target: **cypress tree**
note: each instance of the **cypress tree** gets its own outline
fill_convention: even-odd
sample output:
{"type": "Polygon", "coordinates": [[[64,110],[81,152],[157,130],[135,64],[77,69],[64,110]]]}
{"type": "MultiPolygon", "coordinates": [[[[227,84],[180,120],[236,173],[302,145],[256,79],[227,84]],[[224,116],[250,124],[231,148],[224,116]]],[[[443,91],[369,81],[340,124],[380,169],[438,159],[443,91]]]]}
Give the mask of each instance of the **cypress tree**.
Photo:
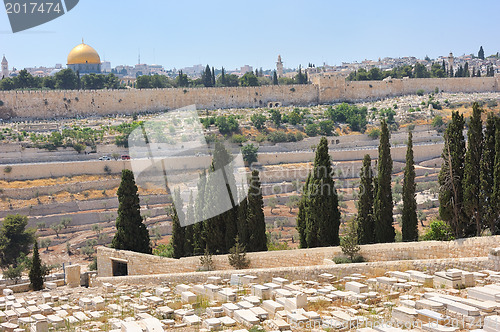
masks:
{"type": "Polygon", "coordinates": [[[274,70],[273,73],[273,85],[278,85],[279,83],[278,84],[278,79],[276,70],[274,70]]]}
{"type": "MultiPolygon", "coordinates": [[[[306,248],[308,247],[306,237],[306,207],[305,202],[308,198],[303,194],[298,206],[299,210],[297,218],[297,230],[299,234],[299,247],[302,248],[306,248]]],[[[305,188],[304,189],[309,187],[309,183],[311,179],[311,173],[309,173],[303,188],[305,188]]]]}
{"type": "Polygon", "coordinates": [[[375,242],[380,243],[395,242],[395,230],[393,224],[393,204],[391,182],[393,164],[390,149],[390,136],[386,121],[382,119],[381,126],[381,132],[379,148],[378,169],[377,182],[376,186],[377,190],[375,194],[374,203],[375,227],[375,242]]]}
{"type": "Polygon", "coordinates": [[[171,208],[172,228],[172,232],[171,243],[173,250],[173,258],[177,259],[185,256],[185,252],[184,248],[185,244],[185,232],[184,227],[180,226],[180,221],[179,214],[182,213],[182,201],[179,189],[176,189],[174,193],[174,203],[171,208]]]}
{"type": "Polygon", "coordinates": [[[44,283],[43,279],[41,262],[38,249],[38,244],[36,240],[35,239],[33,250],[33,254],[31,267],[29,272],[30,286],[34,291],[38,291],[43,289],[43,285],[44,283]]]}
{"type": "Polygon", "coordinates": [[[235,203],[234,197],[236,197],[237,193],[234,176],[232,173],[226,172],[225,168],[231,163],[231,157],[221,142],[216,142],[213,157],[212,165],[207,180],[205,196],[204,216],[213,216],[205,220],[204,225],[204,231],[206,244],[211,253],[227,253],[234,245],[235,238],[237,234],[237,225],[238,207],[235,203]],[[229,197],[229,202],[220,200],[225,197],[229,197]],[[226,209],[226,212],[220,213],[221,208],[226,209]],[[220,185],[225,182],[225,186],[220,185]]]}
{"type": "Polygon", "coordinates": [[[116,249],[127,250],[143,253],[151,254],[151,250],[149,234],[147,229],[140,214],[140,206],[138,193],[138,189],[135,182],[132,170],[123,170],[122,175],[121,182],[117,192],[119,204],[118,211],[118,216],[116,220],[116,226],[117,230],[112,241],[112,247],[116,249]]]}
{"type": "Polygon", "coordinates": [[[215,86],[216,80],[214,67],[212,67],[211,76],[211,86],[215,86]]]}
{"type": "MultiPolygon", "coordinates": [[[[248,212],[248,197],[246,197],[240,201],[238,208],[237,231],[238,236],[240,243],[246,247],[250,252],[249,239],[249,230],[247,218],[248,212]]],[[[240,197],[243,197],[243,192],[240,192],[240,197]]]]}
{"type": "Polygon", "coordinates": [[[203,254],[206,247],[204,224],[203,220],[204,220],[203,212],[204,208],[206,183],[207,177],[205,170],[200,174],[199,180],[197,184],[198,193],[194,208],[194,212],[196,217],[196,222],[193,226],[193,254],[203,254]]]}
{"type": "Polygon", "coordinates": [[[467,61],[464,66],[464,70],[463,77],[470,77],[469,66],[469,65],[467,61]]]}
{"type": "Polygon", "coordinates": [[[484,50],[482,46],[480,46],[480,48],[478,52],[478,58],[482,60],[484,60],[485,59],[484,50]]]}
{"type": "Polygon", "coordinates": [[[464,203],[464,211],[470,221],[470,224],[466,231],[466,236],[480,236],[482,229],[482,207],[480,203],[480,168],[483,146],[483,139],[481,115],[483,111],[477,102],[473,102],[473,113],[470,119],[468,134],[468,138],[467,151],[465,156],[464,169],[463,197],[464,203]]]}
{"type": "Polygon", "coordinates": [[[496,124],[495,137],[495,159],[494,174],[494,178],[493,197],[494,199],[492,203],[493,215],[493,219],[495,223],[494,227],[495,231],[494,234],[500,234],[500,218],[499,214],[500,208],[500,126],[498,120],[496,124]]]}
{"type": "Polygon", "coordinates": [[[483,214],[484,226],[488,226],[492,234],[497,234],[500,230],[496,228],[495,221],[496,218],[495,213],[496,210],[493,205],[495,199],[493,195],[494,174],[495,164],[495,157],[496,155],[495,150],[496,118],[493,113],[489,113],[487,118],[484,136],[484,141],[483,152],[481,160],[480,175],[480,183],[481,187],[480,194],[480,205],[483,209],[483,214]]]}
{"type": "Polygon", "coordinates": [[[212,85],[212,73],[210,68],[208,64],[207,63],[205,70],[202,74],[202,75],[201,79],[204,86],[207,87],[211,87],[212,85]]]}
{"type": "Polygon", "coordinates": [[[225,70],[223,66],[222,68],[220,82],[222,86],[226,86],[226,83],[225,70]]]}
{"type": "Polygon", "coordinates": [[[191,190],[188,206],[187,204],[186,219],[185,233],[184,254],[185,256],[189,256],[193,255],[194,251],[194,217],[195,219],[194,210],[193,194],[191,190]]]}
{"type": "Polygon", "coordinates": [[[363,166],[361,171],[359,188],[360,194],[358,204],[358,213],[357,220],[359,236],[358,236],[360,244],[370,244],[375,242],[374,234],[374,226],[373,203],[374,199],[373,194],[373,171],[371,165],[371,159],[369,154],[365,154],[363,161],[363,166]]]}
{"type": "Polygon", "coordinates": [[[402,238],[404,242],[418,241],[418,222],[416,210],[417,206],[415,192],[416,187],[415,182],[415,173],[413,151],[412,134],[411,130],[408,135],[408,142],[406,156],[406,163],[404,172],[403,193],[402,229],[402,238]]]}
{"type": "Polygon", "coordinates": [[[340,212],[338,205],[338,197],[332,175],[331,157],[328,153],[328,142],[326,138],[322,137],[317,149],[313,168],[305,187],[302,201],[299,207],[299,215],[298,222],[299,236],[302,231],[301,240],[301,245],[311,248],[313,247],[339,245],[340,212]]]}
{"type": "Polygon", "coordinates": [[[248,246],[246,246],[248,251],[267,251],[267,245],[266,226],[264,212],[263,210],[264,206],[261,187],[258,170],[253,170],[247,198],[248,201],[246,218],[247,216],[248,238],[248,246]]]}
{"type": "Polygon", "coordinates": [[[448,224],[452,229],[455,238],[460,238],[465,236],[465,218],[463,212],[463,192],[462,187],[464,172],[465,143],[463,134],[464,124],[463,116],[456,112],[452,112],[452,119],[445,132],[445,142],[442,155],[443,163],[439,175],[438,181],[440,186],[439,199],[440,204],[439,211],[440,218],[448,224]]]}

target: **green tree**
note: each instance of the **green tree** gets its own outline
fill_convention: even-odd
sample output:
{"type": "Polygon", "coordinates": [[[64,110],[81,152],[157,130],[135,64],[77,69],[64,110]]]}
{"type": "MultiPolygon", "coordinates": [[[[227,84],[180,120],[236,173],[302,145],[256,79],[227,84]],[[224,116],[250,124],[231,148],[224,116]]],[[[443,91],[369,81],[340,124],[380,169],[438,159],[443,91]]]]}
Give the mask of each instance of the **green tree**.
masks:
{"type": "Polygon", "coordinates": [[[390,134],[385,120],[382,120],[381,125],[381,132],[379,148],[378,169],[378,175],[376,180],[376,189],[374,197],[374,206],[375,224],[374,231],[376,243],[380,243],[395,242],[395,230],[393,226],[393,202],[391,184],[391,178],[393,165],[390,148],[390,134]]]}
{"type": "Polygon", "coordinates": [[[189,256],[193,255],[194,251],[194,220],[195,216],[194,207],[194,201],[193,194],[191,191],[189,201],[187,207],[186,216],[185,220],[186,220],[185,232],[184,254],[185,256],[189,256]]]}
{"type": "Polygon", "coordinates": [[[189,84],[188,76],[185,73],[184,75],[182,71],[183,70],[179,71],[178,75],[176,78],[175,83],[177,87],[187,87],[189,84]]]}
{"type": "Polygon", "coordinates": [[[151,250],[149,234],[140,213],[140,203],[138,193],[138,189],[134,178],[133,171],[124,169],[122,172],[121,182],[117,192],[119,204],[118,211],[118,216],[116,220],[116,226],[117,230],[112,241],[112,247],[116,249],[127,250],[143,253],[151,254],[151,250]]]}
{"type": "Polygon", "coordinates": [[[237,195],[236,183],[233,174],[225,171],[232,159],[229,153],[221,142],[217,141],[215,144],[212,163],[208,176],[205,190],[204,215],[207,216],[214,216],[204,220],[204,238],[210,252],[214,254],[227,253],[229,249],[233,247],[235,238],[237,234],[237,225],[238,207],[234,199],[237,195]],[[220,213],[221,204],[220,197],[229,197],[229,201],[225,207],[227,208],[226,212],[220,213]],[[225,187],[221,185],[220,176],[216,175],[221,172],[225,182],[225,187]]]}
{"type": "Polygon", "coordinates": [[[0,266],[5,267],[10,265],[17,266],[17,260],[20,255],[23,254],[27,255],[30,251],[30,247],[34,240],[35,229],[30,228],[26,229],[28,222],[28,217],[17,214],[15,215],[8,215],[4,218],[3,223],[0,229],[0,266]]]}
{"type": "Polygon", "coordinates": [[[251,143],[242,147],[241,152],[242,150],[243,159],[250,167],[252,163],[259,161],[258,160],[258,151],[259,147],[254,145],[251,143]]]}
{"type": "Polygon", "coordinates": [[[33,250],[33,254],[31,268],[29,272],[30,286],[34,291],[38,291],[43,289],[43,285],[44,281],[43,282],[42,266],[38,250],[38,244],[36,240],[34,243],[33,250]]]}
{"type": "Polygon", "coordinates": [[[478,52],[478,58],[482,60],[486,59],[485,58],[484,50],[482,46],[480,46],[480,48],[478,52]]]}
{"type": "Polygon", "coordinates": [[[340,243],[341,249],[344,255],[348,256],[351,262],[354,262],[356,257],[361,249],[358,242],[358,225],[355,219],[352,222],[348,224],[346,234],[341,238],[340,243]]]}
{"type": "Polygon", "coordinates": [[[206,197],[206,189],[207,175],[205,171],[200,174],[197,186],[198,191],[194,209],[194,213],[197,221],[193,226],[193,254],[203,254],[204,250],[208,248],[206,244],[205,222],[200,222],[205,219],[204,217],[204,213],[206,197]]]}
{"type": "Polygon", "coordinates": [[[374,224],[373,205],[374,201],[373,184],[373,171],[371,165],[371,159],[369,154],[365,154],[363,161],[363,164],[360,176],[360,183],[359,190],[360,194],[357,208],[358,208],[357,222],[359,235],[359,242],[362,244],[370,244],[375,242],[374,233],[374,224]]]}
{"type": "Polygon", "coordinates": [[[250,71],[250,72],[245,73],[240,79],[240,85],[244,87],[256,86],[260,85],[259,84],[258,80],[254,73],[250,71]]]}
{"type": "Polygon", "coordinates": [[[492,234],[499,234],[500,230],[499,228],[498,230],[495,223],[497,218],[496,213],[496,209],[493,203],[495,202],[495,197],[493,196],[494,182],[495,158],[496,154],[495,149],[495,135],[497,118],[491,113],[489,113],[486,122],[486,126],[484,136],[484,142],[483,151],[480,168],[480,184],[481,188],[480,195],[480,204],[483,208],[483,215],[484,225],[488,227],[492,234]]]}
{"type": "Polygon", "coordinates": [[[404,173],[403,190],[403,199],[402,222],[402,240],[406,242],[418,241],[418,226],[417,211],[415,176],[414,160],[413,153],[412,132],[410,131],[408,135],[408,140],[406,156],[406,161],[404,173]]]}
{"type": "Polygon", "coordinates": [[[232,266],[237,269],[241,269],[246,268],[249,266],[250,262],[246,257],[246,253],[245,248],[242,244],[240,244],[238,236],[236,236],[235,242],[234,246],[230,248],[229,253],[230,253],[228,257],[229,263],[232,266]]]}
{"type": "Polygon", "coordinates": [[[274,70],[273,73],[273,85],[277,85],[279,84],[276,70],[274,70]]]}
{"type": "Polygon", "coordinates": [[[76,74],[72,70],[68,68],[69,69],[64,69],[60,71],[54,75],[55,79],[55,86],[57,89],[66,90],[70,90],[77,89],[78,87],[78,82],[77,84],[78,79],[76,74]]]}
{"type": "Polygon", "coordinates": [[[494,219],[496,222],[493,228],[496,230],[495,234],[498,234],[500,229],[500,219],[499,215],[500,207],[500,121],[497,121],[496,125],[495,136],[495,163],[494,170],[493,193],[493,197],[494,199],[492,203],[491,203],[494,215],[494,219]]]}
{"type": "Polygon", "coordinates": [[[185,247],[185,236],[184,227],[181,226],[180,223],[179,213],[182,213],[182,200],[180,196],[180,192],[177,188],[174,193],[174,203],[171,208],[172,228],[171,246],[173,247],[173,258],[178,259],[185,256],[184,245],[185,247]],[[176,208],[179,207],[179,210],[176,208]]]}
{"type": "Polygon", "coordinates": [[[465,143],[463,134],[464,126],[464,117],[457,112],[452,112],[452,119],[447,128],[444,135],[445,141],[442,155],[443,163],[439,174],[438,181],[440,186],[439,199],[440,204],[439,209],[440,218],[450,226],[453,231],[454,238],[459,238],[465,236],[465,217],[463,211],[463,192],[462,187],[464,172],[465,143]]]}
{"type": "Polygon", "coordinates": [[[212,87],[213,85],[212,76],[212,72],[209,65],[207,63],[207,65],[204,72],[202,74],[201,80],[202,84],[206,87],[212,87]]]}
{"type": "Polygon", "coordinates": [[[251,121],[255,128],[260,130],[261,129],[263,128],[267,119],[265,115],[261,113],[257,114],[258,113],[254,113],[250,118],[251,121]]]}
{"type": "Polygon", "coordinates": [[[272,109],[268,112],[270,113],[270,118],[278,129],[280,126],[282,122],[282,116],[281,112],[277,109],[272,109]]]}
{"type": "Polygon", "coordinates": [[[446,223],[440,220],[435,220],[430,222],[430,229],[422,236],[422,240],[427,241],[450,241],[454,239],[450,226],[446,223]]]}
{"type": "Polygon", "coordinates": [[[264,212],[263,210],[264,206],[261,187],[258,170],[253,170],[250,182],[248,195],[247,197],[248,207],[246,215],[247,226],[249,231],[248,242],[247,247],[248,251],[267,251],[267,245],[266,228],[264,212]]]}
{"type": "Polygon", "coordinates": [[[468,134],[468,142],[464,165],[463,200],[464,198],[464,212],[470,222],[466,231],[466,236],[480,236],[483,227],[482,223],[483,221],[482,214],[483,210],[480,201],[480,193],[481,189],[480,182],[480,167],[483,149],[483,139],[481,115],[483,111],[476,101],[473,105],[473,113],[470,119],[468,134]]]}
{"type": "Polygon", "coordinates": [[[313,169],[308,176],[299,208],[299,212],[297,220],[297,227],[299,232],[301,247],[313,247],[339,245],[340,212],[338,205],[338,198],[334,182],[332,176],[332,168],[330,155],[328,153],[328,142],[326,138],[322,137],[316,151],[313,169]]]}

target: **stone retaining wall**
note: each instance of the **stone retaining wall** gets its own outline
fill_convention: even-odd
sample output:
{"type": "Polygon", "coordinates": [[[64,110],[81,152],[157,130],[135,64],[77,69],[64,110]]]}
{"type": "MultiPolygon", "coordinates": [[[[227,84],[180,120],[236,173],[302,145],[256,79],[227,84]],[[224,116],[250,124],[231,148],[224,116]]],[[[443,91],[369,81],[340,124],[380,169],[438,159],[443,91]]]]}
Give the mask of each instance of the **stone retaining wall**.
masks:
{"type": "Polygon", "coordinates": [[[282,277],[291,280],[314,280],[318,278],[320,274],[329,273],[340,278],[354,273],[358,273],[369,276],[382,276],[388,271],[420,270],[431,274],[437,271],[441,271],[451,268],[458,268],[470,271],[478,271],[486,269],[491,269],[491,263],[487,257],[476,257],[474,258],[445,259],[399,261],[359,263],[354,264],[326,265],[256,269],[238,270],[230,270],[203,272],[195,272],[132,276],[120,277],[98,277],[94,286],[104,282],[114,283],[114,285],[125,284],[129,285],[132,284],[144,285],[151,284],[159,285],[163,282],[184,283],[199,283],[206,282],[208,277],[213,276],[217,276],[228,280],[233,273],[243,273],[255,276],[258,278],[256,282],[267,282],[271,281],[273,277],[282,277]]]}
{"type": "MultiPolygon", "coordinates": [[[[447,242],[432,241],[367,245],[361,246],[361,254],[368,261],[404,261],[417,260],[477,257],[487,257],[491,249],[497,246],[500,240],[500,236],[463,239],[447,242]]],[[[120,250],[116,250],[100,246],[97,250],[98,273],[100,277],[109,277],[113,275],[112,266],[112,260],[115,259],[121,262],[127,262],[129,275],[140,275],[193,272],[200,268],[199,257],[186,257],[178,260],[120,250]]],[[[327,247],[321,248],[303,249],[249,253],[247,255],[251,262],[250,267],[255,269],[323,265],[326,259],[330,259],[341,254],[341,247],[327,247]]],[[[227,255],[217,255],[212,257],[216,270],[231,270],[232,268],[228,263],[227,255]]]]}

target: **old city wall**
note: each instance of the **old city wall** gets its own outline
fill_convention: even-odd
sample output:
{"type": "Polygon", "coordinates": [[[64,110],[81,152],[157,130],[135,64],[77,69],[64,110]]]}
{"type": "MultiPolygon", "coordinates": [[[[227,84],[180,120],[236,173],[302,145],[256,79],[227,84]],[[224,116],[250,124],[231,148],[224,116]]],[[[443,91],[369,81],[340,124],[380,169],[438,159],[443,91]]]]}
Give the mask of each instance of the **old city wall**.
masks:
{"type": "MultiPolygon", "coordinates": [[[[500,236],[486,237],[472,238],[446,242],[431,241],[423,242],[363,245],[360,253],[369,261],[401,261],[457,258],[478,257],[488,257],[489,250],[497,246],[500,240],[500,236]]],[[[98,259],[98,269],[99,277],[112,277],[112,259],[127,263],[129,275],[142,275],[195,272],[199,267],[199,257],[189,257],[176,260],[162,257],[112,249],[99,246],[97,255],[98,259]]],[[[250,253],[246,254],[251,262],[250,268],[255,269],[320,265],[329,264],[324,261],[341,254],[340,247],[304,249],[250,253]]],[[[212,256],[216,269],[221,270],[231,270],[228,260],[227,255],[212,256]]]]}
{"type": "Polygon", "coordinates": [[[374,99],[415,93],[419,88],[428,92],[434,91],[436,87],[441,91],[450,92],[486,92],[499,91],[499,77],[427,79],[395,79],[380,81],[347,82],[343,77],[323,75],[311,78],[313,84],[305,85],[216,88],[195,88],[127,90],[94,90],[26,91],[0,91],[0,118],[29,119],[46,119],[66,117],[119,114],[131,114],[141,112],[153,112],[174,109],[194,104],[199,109],[207,109],[249,107],[267,107],[270,102],[276,102],[282,105],[309,105],[347,100],[348,101],[374,99]]]}
{"type": "Polygon", "coordinates": [[[337,101],[352,101],[378,99],[402,95],[415,94],[417,90],[423,89],[426,92],[433,92],[437,87],[439,91],[454,93],[462,92],[466,93],[479,92],[489,92],[500,91],[499,82],[500,77],[448,78],[405,79],[390,79],[382,81],[346,81],[343,77],[326,75],[314,78],[313,83],[319,86],[319,99],[320,103],[329,103],[337,101]]]}
{"type": "Polygon", "coordinates": [[[207,109],[245,107],[266,107],[271,102],[278,102],[284,105],[309,105],[318,103],[318,90],[316,85],[291,85],[283,86],[238,87],[230,88],[185,88],[130,90],[94,90],[26,91],[0,91],[0,100],[4,102],[0,110],[0,117],[8,115],[20,119],[27,118],[46,119],[66,117],[119,114],[130,114],[142,112],[151,112],[175,109],[195,104],[198,109],[207,109]]]}

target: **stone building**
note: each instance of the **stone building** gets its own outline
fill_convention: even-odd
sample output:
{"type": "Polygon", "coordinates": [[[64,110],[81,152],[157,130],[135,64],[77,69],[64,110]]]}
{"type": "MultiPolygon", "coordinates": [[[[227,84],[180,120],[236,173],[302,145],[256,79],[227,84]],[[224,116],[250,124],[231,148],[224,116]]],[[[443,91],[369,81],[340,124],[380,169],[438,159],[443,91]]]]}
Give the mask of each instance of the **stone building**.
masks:
{"type": "Polygon", "coordinates": [[[82,75],[93,73],[101,73],[101,62],[100,57],[96,50],[90,46],[85,44],[82,39],[82,43],[73,48],[70,52],[67,58],[67,66],[74,71],[82,75]]]}

